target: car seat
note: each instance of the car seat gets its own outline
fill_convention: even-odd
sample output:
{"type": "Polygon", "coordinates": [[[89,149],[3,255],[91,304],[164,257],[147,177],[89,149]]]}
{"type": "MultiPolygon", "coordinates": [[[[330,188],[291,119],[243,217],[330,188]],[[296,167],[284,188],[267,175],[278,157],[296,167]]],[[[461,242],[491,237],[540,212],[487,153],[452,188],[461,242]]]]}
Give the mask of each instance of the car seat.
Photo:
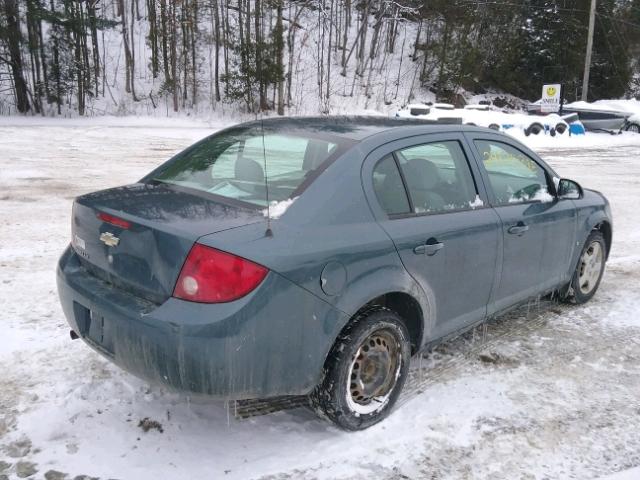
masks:
{"type": "Polygon", "coordinates": [[[441,182],[440,176],[438,172],[438,167],[432,162],[424,158],[415,158],[408,161],[404,167],[405,177],[414,205],[416,212],[425,211],[434,211],[441,210],[445,207],[445,202],[442,196],[434,190],[441,182]]]}

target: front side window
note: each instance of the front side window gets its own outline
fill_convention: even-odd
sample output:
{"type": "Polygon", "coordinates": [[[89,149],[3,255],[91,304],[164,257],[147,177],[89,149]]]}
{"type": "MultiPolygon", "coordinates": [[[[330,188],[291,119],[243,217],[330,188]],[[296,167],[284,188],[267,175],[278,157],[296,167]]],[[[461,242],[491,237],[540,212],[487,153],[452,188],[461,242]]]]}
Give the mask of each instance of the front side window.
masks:
{"type": "Polygon", "coordinates": [[[477,195],[476,187],[464,152],[459,142],[455,141],[446,141],[415,146],[397,151],[396,154],[407,186],[415,214],[435,213],[479,207],[482,203],[477,195]]]}
{"type": "Polygon", "coordinates": [[[549,194],[547,176],[544,169],[534,160],[519,150],[505,143],[482,140],[475,140],[475,144],[480,154],[498,204],[503,205],[534,201],[550,201],[554,198],[549,194]]]}
{"type": "Polygon", "coordinates": [[[302,133],[298,134],[262,132],[259,128],[229,131],[208,138],[179,154],[163,168],[152,176],[154,181],[171,184],[194,189],[264,207],[267,202],[267,187],[269,201],[281,201],[291,198],[306,180],[313,176],[327,161],[337,156],[340,150],[342,140],[311,138],[302,133]]]}

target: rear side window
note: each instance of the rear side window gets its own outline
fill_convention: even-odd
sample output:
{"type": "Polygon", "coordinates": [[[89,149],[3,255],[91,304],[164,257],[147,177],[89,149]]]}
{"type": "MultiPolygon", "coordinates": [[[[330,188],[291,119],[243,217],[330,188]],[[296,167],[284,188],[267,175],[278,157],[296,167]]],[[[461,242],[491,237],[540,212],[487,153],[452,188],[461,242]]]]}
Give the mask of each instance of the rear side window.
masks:
{"type": "Polygon", "coordinates": [[[373,184],[376,195],[380,204],[388,215],[406,214],[411,212],[410,206],[402,179],[393,156],[388,155],[378,162],[374,169],[373,176],[373,184]]]}
{"type": "Polygon", "coordinates": [[[436,213],[473,208],[481,205],[467,159],[461,146],[458,141],[447,141],[420,145],[400,150],[396,153],[409,193],[413,207],[414,213],[436,213]]]}
{"type": "Polygon", "coordinates": [[[475,144],[479,152],[488,175],[490,183],[498,204],[503,205],[534,201],[552,201],[553,197],[548,193],[548,180],[545,170],[533,159],[519,150],[507,144],[499,142],[482,140],[475,140],[475,144]]]}
{"type": "Polygon", "coordinates": [[[339,155],[347,145],[333,138],[312,138],[302,133],[264,133],[259,129],[247,129],[238,131],[229,131],[210,137],[179,154],[162,169],[154,174],[153,180],[198,190],[259,206],[266,206],[268,184],[268,197],[270,201],[282,201],[299,194],[300,188],[307,184],[322,167],[327,162],[339,155]]]}

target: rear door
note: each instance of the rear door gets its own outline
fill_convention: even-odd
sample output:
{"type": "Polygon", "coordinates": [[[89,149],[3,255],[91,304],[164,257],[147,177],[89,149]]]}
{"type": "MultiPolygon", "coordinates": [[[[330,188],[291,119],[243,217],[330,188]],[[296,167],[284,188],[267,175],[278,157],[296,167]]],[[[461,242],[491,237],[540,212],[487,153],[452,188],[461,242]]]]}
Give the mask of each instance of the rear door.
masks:
{"type": "Polygon", "coordinates": [[[426,292],[431,308],[430,331],[425,332],[428,338],[437,338],[483,318],[486,314],[486,306],[495,282],[500,223],[496,213],[490,208],[481,182],[477,182],[477,164],[468,161],[468,148],[461,134],[419,136],[390,143],[376,150],[368,157],[363,170],[363,181],[374,212],[380,224],[392,239],[407,270],[426,292]]]}
{"type": "Polygon", "coordinates": [[[502,242],[500,279],[489,309],[489,314],[495,313],[523,300],[555,287],[561,282],[568,269],[575,236],[576,211],[572,201],[557,200],[551,171],[531,152],[525,152],[523,148],[501,136],[484,135],[476,136],[467,134],[473,146],[480,166],[491,204],[499,216],[502,224],[502,242]]]}

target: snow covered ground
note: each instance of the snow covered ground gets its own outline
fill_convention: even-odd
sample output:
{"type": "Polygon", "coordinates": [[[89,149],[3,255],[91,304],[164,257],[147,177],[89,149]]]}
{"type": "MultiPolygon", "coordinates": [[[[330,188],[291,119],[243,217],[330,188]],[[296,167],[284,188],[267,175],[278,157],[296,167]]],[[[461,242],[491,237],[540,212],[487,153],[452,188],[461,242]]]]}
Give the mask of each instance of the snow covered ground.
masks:
{"type": "Polygon", "coordinates": [[[384,422],[361,433],[344,433],[318,419],[304,408],[236,421],[222,402],[187,397],[141,381],[117,369],[78,340],[71,343],[55,290],[55,263],[69,240],[69,217],[72,198],[89,191],[134,181],[173,153],[217,129],[187,120],[169,125],[132,120],[54,121],[0,119],[0,452],[0,480],[37,471],[32,478],[73,478],[79,475],[124,479],[299,479],[354,479],[375,478],[492,479],[593,478],[626,471],[609,479],[640,478],[640,316],[640,136],[589,135],[586,149],[576,140],[557,142],[542,138],[526,139],[564,176],[604,192],[611,201],[615,220],[613,250],[600,291],[591,303],[579,308],[549,303],[530,305],[414,361],[411,379],[396,411],[384,422]],[[146,418],[159,423],[155,427],[146,432],[138,425],[146,418]]]}

